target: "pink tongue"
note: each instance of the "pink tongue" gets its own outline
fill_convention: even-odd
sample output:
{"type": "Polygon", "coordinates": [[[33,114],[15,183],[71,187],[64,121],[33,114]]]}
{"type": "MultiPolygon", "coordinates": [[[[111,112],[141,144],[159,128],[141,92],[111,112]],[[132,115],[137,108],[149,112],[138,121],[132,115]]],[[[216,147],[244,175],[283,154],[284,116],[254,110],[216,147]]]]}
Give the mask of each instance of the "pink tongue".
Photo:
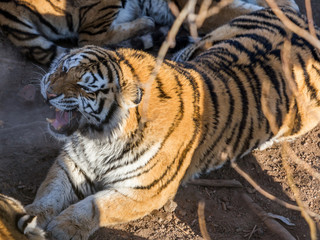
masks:
{"type": "Polygon", "coordinates": [[[69,114],[68,112],[56,111],[56,119],[52,122],[52,126],[56,129],[58,130],[65,125],[67,125],[68,124],[70,119],[69,114]]]}

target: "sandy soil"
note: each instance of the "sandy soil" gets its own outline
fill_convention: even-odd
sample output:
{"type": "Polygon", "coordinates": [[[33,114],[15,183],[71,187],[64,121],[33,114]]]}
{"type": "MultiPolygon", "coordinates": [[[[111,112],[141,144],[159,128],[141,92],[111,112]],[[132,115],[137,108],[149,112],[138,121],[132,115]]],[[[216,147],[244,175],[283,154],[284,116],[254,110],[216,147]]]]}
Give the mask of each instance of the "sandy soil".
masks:
{"type": "MultiPolygon", "coordinates": [[[[310,239],[309,229],[306,221],[302,218],[300,213],[285,208],[266,198],[257,192],[227,164],[219,170],[201,177],[208,179],[236,179],[242,183],[243,188],[220,188],[196,186],[188,184],[180,188],[175,199],[178,207],[172,212],[163,209],[156,211],[140,220],[125,224],[115,226],[109,229],[105,228],[99,230],[91,239],[202,239],[199,228],[197,211],[199,200],[205,200],[205,217],[208,230],[212,239],[278,239],[247,205],[242,198],[242,193],[246,193],[267,212],[287,217],[295,226],[291,226],[281,223],[296,239],[310,239]]],[[[0,36],[0,192],[14,197],[20,200],[25,204],[31,203],[38,187],[59,151],[60,144],[53,139],[46,131],[45,117],[50,117],[50,111],[43,101],[39,92],[38,83],[45,70],[33,64],[20,55],[15,48],[0,36]],[[28,96],[23,96],[20,91],[29,84],[37,89],[34,100],[28,96]]],[[[280,155],[281,145],[277,145],[262,152],[257,151],[238,161],[239,165],[266,190],[280,198],[292,203],[294,198],[288,186],[280,155]]],[[[313,211],[320,214],[320,189],[319,180],[313,177],[299,165],[291,164],[295,183],[300,191],[300,199],[313,211]]],[[[320,127],[290,144],[297,155],[315,169],[315,171],[320,172],[320,127]]],[[[320,1],[314,1],[315,20],[320,27],[320,1]]],[[[317,225],[319,233],[320,226],[318,220],[317,225]]]]}

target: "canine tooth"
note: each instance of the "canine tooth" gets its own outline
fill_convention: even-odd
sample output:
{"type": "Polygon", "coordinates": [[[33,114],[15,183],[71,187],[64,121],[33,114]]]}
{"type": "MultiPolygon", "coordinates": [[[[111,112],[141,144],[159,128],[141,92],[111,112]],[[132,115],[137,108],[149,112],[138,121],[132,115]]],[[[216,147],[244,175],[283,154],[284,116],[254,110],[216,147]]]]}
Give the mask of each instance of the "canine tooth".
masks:
{"type": "Polygon", "coordinates": [[[46,121],[50,123],[53,123],[54,121],[54,119],[52,119],[46,118],[46,121]]]}

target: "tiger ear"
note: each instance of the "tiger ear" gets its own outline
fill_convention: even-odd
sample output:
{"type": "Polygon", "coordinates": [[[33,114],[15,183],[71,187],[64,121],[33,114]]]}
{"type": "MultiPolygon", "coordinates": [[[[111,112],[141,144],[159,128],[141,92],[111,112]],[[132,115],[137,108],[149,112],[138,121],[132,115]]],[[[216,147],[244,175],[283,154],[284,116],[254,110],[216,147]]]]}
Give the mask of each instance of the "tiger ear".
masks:
{"type": "Polygon", "coordinates": [[[127,85],[122,87],[121,89],[123,101],[125,105],[127,108],[131,108],[137,106],[141,102],[143,95],[143,89],[142,89],[136,84],[127,84],[127,85]]]}

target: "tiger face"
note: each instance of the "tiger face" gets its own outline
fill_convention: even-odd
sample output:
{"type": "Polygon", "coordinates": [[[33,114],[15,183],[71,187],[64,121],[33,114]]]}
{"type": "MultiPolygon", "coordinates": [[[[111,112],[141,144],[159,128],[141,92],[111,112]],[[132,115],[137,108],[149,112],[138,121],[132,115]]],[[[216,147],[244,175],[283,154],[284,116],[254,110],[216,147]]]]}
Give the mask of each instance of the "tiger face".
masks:
{"type": "Polygon", "coordinates": [[[104,132],[108,133],[121,125],[121,119],[125,118],[128,109],[138,104],[141,99],[141,90],[137,87],[133,89],[128,86],[125,81],[122,81],[123,86],[120,86],[119,81],[122,76],[121,71],[112,59],[116,57],[111,51],[109,55],[105,52],[100,57],[98,53],[92,54],[91,47],[87,47],[83,52],[82,49],[75,50],[69,54],[61,57],[53,63],[49,72],[41,79],[41,92],[44,98],[56,109],[55,114],[55,119],[48,119],[50,132],[58,138],[63,138],[72,134],[78,130],[83,133],[104,132]],[[76,54],[81,51],[81,54],[76,54]]]}

